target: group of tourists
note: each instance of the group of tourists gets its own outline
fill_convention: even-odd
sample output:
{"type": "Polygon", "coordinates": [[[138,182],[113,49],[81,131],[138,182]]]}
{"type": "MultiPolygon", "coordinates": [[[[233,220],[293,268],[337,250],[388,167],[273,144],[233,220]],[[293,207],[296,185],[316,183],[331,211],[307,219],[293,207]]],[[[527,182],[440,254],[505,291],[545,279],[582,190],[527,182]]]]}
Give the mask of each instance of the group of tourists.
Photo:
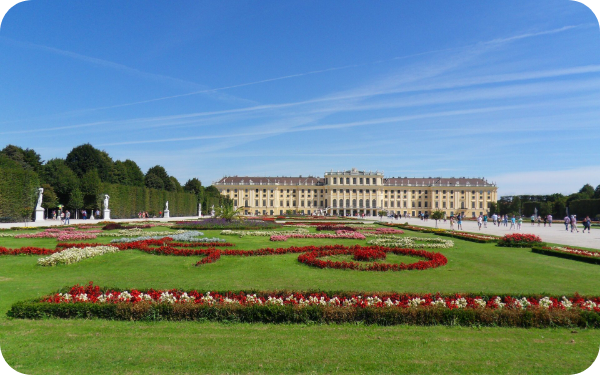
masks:
{"type": "Polygon", "coordinates": [[[143,212],[138,212],[138,218],[150,218],[149,214],[147,214],[149,213],[145,211],[143,212]]]}
{"type": "MultiPolygon", "coordinates": [[[[70,224],[71,213],[70,210],[65,210],[59,209],[58,211],[53,209],[52,214],[52,220],[59,220],[60,218],[61,224],[67,225],[70,224]]],[[[81,210],[80,212],[82,220],[87,220],[88,218],[87,214],[87,210],[81,210]]],[[[100,218],[100,211],[98,210],[93,211],[92,209],[92,214],[96,216],[96,218],[100,218]]]]}
{"type": "MultiPolygon", "coordinates": [[[[575,232],[579,233],[579,231],[577,227],[577,219],[576,215],[570,215],[572,216],[567,215],[564,219],[564,223],[565,225],[566,231],[569,231],[569,226],[571,232],[575,232]]],[[[583,226],[583,230],[582,233],[585,233],[586,229],[588,230],[588,234],[591,233],[591,220],[589,216],[585,216],[587,217],[582,221],[583,226]]]]}
{"type": "Polygon", "coordinates": [[[543,216],[537,216],[537,218],[535,214],[531,216],[531,225],[534,226],[536,221],[540,227],[543,219],[544,227],[547,225],[551,227],[553,219],[552,215],[546,215],[542,217],[543,216]]]}

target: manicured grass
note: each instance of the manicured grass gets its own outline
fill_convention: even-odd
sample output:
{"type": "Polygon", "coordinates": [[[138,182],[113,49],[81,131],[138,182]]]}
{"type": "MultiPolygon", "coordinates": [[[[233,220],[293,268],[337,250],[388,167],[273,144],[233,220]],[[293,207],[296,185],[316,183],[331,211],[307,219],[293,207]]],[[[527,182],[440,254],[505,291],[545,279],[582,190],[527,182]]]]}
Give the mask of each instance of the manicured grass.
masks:
{"type": "Polygon", "coordinates": [[[525,329],[397,326],[391,327],[339,325],[327,326],[196,323],[192,322],[160,323],[46,320],[42,321],[0,321],[3,355],[15,370],[30,374],[67,373],[77,374],[218,373],[372,373],[489,373],[568,374],[581,372],[592,364],[598,352],[598,334],[594,331],[586,331],[525,329]]]}
{"type": "MultiPolygon", "coordinates": [[[[41,321],[9,320],[5,315],[12,302],[44,296],[62,287],[93,280],[97,285],[124,288],[166,288],[231,290],[248,289],[340,290],[418,292],[482,292],[497,293],[600,294],[600,282],[596,265],[532,253],[530,249],[506,248],[454,239],[455,248],[434,250],[448,257],[448,265],[424,271],[372,272],[313,268],[297,262],[298,254],[248,257],[223,256],[216,263],[195,267],[198,257],[155,256],[132,250],[102,256],[66,266],[42,267],[36,266],[37,256],[0,256],[0,344],[5,359],[18,370],[25,373],[199,373],[297,372],[456,373],[577,373],[588,367],[597,356],[600,332],[593,330],[530,329],[437,327],[370,327],[350,325],[329,326],[261,325],[185,322],[119,322],[51,319],[41,321]]],[[[217,236],[235,244],[235,249],[344,244],[366,244],[365,240],[314,239],[289,239],[285,242],[270,242],[268,237],[221,236],[219,231],[204,230],[205,237],[217,236]]],[[[0,246],[11,247],[31,246],[55,247],[57,240],[0,238],[0,246]]],[[[393,261],[415,262],[418,258],[387,256],[393,261]]],[[[406,236],[441,238],[433,235],[407,231],[406,236]]],[[[81,242],[109,243],[112,238],[105,237],[81,242]]],[[[151,231],[166,231],[159,226],[151,231]]]]}

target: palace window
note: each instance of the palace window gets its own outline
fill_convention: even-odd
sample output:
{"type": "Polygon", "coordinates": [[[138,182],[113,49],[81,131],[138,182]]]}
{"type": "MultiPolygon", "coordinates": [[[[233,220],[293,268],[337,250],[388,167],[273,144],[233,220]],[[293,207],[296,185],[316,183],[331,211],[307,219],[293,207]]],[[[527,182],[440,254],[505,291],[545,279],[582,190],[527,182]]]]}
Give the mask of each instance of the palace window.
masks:
{"type": "Polygon", "coordinates": [[[337,207],[337,200],[335,199],[333,199],[332,204],[333,202],[333,207],[337,207]]]}
{"type": "Polygon", "coordinates": [[[374,199],[373,198],[372,203],[373,208],[376,208],[377,204],[376,205],[376,200],[374,199]]]}
{"type": "Polygon", "coordinates": [[[360,178],[359,181],[359,182],[362,186],[363,182],[363,178],[360,178]]]}
{"type": "Polygon", "coordinates": [[[356,184],[356,178],[353,178],[352,182],[353,180],[353,182],[351,183],[356,184]]]}
{"type": "Polygon", "coordinates": [[[362,209],[363,205],[363,199],[360,199],[359,202],[359,207],[361,207],[362,209]]]}
{"type": "Polygon", "coordinates": [[[263,201],[263,207],[268,205],[265,203],[268,201],[264,200],[263,201]]]}
{"type": "Polygon", "coordinates": [[[346,178],[346,184],[350,184],[350,178],[346,178]]]}
{"type": "Polygon", "coordinates": [[[259,201],[257,200],[255,200],[255,206],[259,206],[259,201]]]}
{"type": "Polygon", "coordinates": [[[274,206],[274,201],[272,200],[270,200],[270,206],[274,206]]]}
{"type": "Polygon", "coordinates": [[[346,199],[346,207],[350,207],[350,200],[348,199],[346,199]]]}
{"type": "Polygon", "coordinates": [[[366,178],[366,180],[365,178],[366,184],[370,184],[370,178],[366,178]]]}
{"type": "Polygon", "coordinates": [[[333,184],[337,184],[337,178],[333,178],[333,184]]]}

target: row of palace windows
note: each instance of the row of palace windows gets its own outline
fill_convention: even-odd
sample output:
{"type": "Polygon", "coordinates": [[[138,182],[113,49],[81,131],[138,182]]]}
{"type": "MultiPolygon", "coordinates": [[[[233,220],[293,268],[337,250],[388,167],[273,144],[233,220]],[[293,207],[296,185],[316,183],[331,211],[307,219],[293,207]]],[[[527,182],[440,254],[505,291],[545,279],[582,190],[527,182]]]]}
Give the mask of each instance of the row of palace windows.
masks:
{"type": "MultiPolygon", "coordinates": [[[[285,201],[281,200],[279,206],[282,207],[298,207],[298,202],[290,201],[289,200],[285,201]]],[[[262,200],[262,207],[274,207],[274,200],[262,200]],[[268,201],[269,205],[266,205],[268,201]]],[[[309,207],[313,206],[316,207],[318,206],[318,201],[307,201],[306,206],[309,207]]],[[[320,207],[325,207],[327,204],[327,200],[324,201],[320,201],[320,207]]],[[[250,201],[248,200],[244,200],[244,207],[252,207],[249,205],[250,201]]],[[[254,200],[254,207],[259,207],[260,200],[254,200]]],[[[306,201],[300,201],[300,207],[305,207],[305,202],[306,201]]],[[[237,203],[235,200],[233,205],[237,207],[237,203]]]]}
{"type": "MultiPolygon", "coordinates": [[[[352,184],[354,185],[358,184],[363,185],[363,184],[370,185],[372,181],[373,186],[377,184],[377,178],[355,178],[357,177],[352,178],[348,177],[344,178],[345,177],[340,177],[339,180],[339,184],[343,185],[344,184],[348,185],[352,184]]],[[[337,185],[338,183],[338,179],[337,177],[333,177],[330,181],[332,181],[332,184],[337,185]]]]}

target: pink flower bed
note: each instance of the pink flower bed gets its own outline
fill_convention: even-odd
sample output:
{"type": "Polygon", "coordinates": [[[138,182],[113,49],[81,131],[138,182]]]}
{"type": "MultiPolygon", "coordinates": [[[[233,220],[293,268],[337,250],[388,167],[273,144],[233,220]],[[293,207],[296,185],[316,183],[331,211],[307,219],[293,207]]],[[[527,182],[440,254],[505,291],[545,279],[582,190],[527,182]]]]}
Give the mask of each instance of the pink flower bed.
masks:
{"type": "Polygon", "coordinates": [[[13,236],[16,238],[55,238],[60,241],[79,240],[95,239],[97,237],[96,234],[102,232],[97,230],[84,232],[78,231],[73,228],[61,228],[59,229],[51,228],[45,230],[41,232],[30,234],[20,234],[13,236]]]}
{"type": "Polygon", "coordinates": [[[384,228],[380,227],[378,228],[374,228],[375,230],[362,231],[363,233],[380,234],[404,234],[404,231],[396,229],[390,228],[384,228]]]}

